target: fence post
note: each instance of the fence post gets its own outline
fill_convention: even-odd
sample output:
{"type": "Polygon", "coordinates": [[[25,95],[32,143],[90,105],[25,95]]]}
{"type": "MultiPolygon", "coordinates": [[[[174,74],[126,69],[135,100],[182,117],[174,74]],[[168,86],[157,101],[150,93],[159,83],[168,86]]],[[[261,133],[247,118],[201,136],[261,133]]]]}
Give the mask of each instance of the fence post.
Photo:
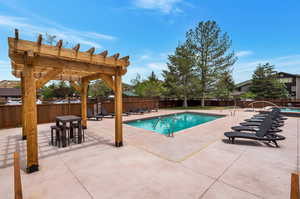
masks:
{"type": "Polygon", "coordinates": [[[14,185],[15,199],[20,199],[24,198],[22,196],[22,188],[20,172],[20,165],[19,154],[18,152],[14,152],[14,185]]]}
{"type": "Polygon", "coordinates": [[[299,191],[299,175],[295,173],[292,173],[291,176],[291,186],[290,199],[298,199],[300,198],[299,191]]]}

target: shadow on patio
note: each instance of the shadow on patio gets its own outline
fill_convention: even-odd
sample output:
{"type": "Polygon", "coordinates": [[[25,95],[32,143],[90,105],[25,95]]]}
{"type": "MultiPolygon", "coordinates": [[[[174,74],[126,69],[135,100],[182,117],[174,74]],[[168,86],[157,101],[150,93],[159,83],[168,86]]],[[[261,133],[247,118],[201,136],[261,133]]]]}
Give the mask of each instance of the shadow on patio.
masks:
{"type": "MultiPolygon", "coordinates": [[[[114,147],[113,139],[107,139],[98,135],[97,135],[92,132],[87,130],[85,133],[85,141],[79,145],[74,143],[64,148],[59,148],[55,146],[50,145],[51,138],[50,134],[50,130],[43,130],[39,132],[38,140],[39,154],[39,159],[47,158],[47,157],[60,155],[61,154],[86,148],[91,147],[97,145],[102,146],[109,146],[114,147]]],[[[21,166],[24,170],[26,167],[26,153],[27,155],[26,146],[26,140],[22,140],[21,134],[19,135],[10,135],[0,138],[0,169],[3,168],[9,167],[13,165],[13,153],[17,151],[20,153],[21,166]]]]}

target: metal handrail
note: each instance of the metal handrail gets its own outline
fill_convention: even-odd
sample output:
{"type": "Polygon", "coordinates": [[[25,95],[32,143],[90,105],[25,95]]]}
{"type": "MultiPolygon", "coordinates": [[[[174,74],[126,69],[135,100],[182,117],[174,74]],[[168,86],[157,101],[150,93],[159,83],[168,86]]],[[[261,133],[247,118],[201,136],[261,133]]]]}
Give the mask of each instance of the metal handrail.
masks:
{"type": "Polygon", "coordinates": [[[257,103],[261,102],[270,104],[278,108],[281,108],[279,106],[272,102],[268,101],[255,101],[253,102],[247,105],[250,105],[248,106],[252,105],[252,108],[254,112],[254,106],[253,106],[256,102],[257,103]]]}
{"type": "MultiPolygon", "coordinates": [[[[173,135],[174,131],[174,121],[177,119],[174,117],[172,117],[172,121],[171,126],[169,126],[168,131],[168,135],[169,137],[172,133],[172,137],[174,134],[173,135]],[[172,128],[172,132],[171,130],[172,128]]],[[[159,117],[155,124],[153,126],[154,130],[156,128],[160,120],[163,124],[169,124],[167,122],[163,120],[164,118],[163,117],[159,117]]]]}

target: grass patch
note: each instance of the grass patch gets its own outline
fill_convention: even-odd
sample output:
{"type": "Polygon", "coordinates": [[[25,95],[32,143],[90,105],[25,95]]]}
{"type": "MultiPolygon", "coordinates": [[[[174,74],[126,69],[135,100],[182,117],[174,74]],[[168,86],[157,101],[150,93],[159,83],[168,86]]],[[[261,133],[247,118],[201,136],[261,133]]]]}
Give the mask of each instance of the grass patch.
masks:
{"type": "Polygon", "coordinates": [[[231,106],[204,106],[206,107],[198,106],[193,106],[185,108],[183,107],[174,107],[166,108],[164,109],[175,110],[223,110],[232,109],[235,107],[231,106]]]}

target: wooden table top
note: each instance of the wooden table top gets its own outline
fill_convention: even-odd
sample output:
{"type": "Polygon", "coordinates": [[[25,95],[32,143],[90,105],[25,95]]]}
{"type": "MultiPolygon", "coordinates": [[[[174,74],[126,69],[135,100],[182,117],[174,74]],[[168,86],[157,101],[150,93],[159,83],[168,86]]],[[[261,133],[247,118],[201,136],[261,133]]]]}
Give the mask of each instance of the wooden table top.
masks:
{"type": "Polygon", "coordinates": [[[73,115],[66,115],[64,116],[57,116],[56,119],[57,121],[64,122],[80,121],[81,121],[81,117],[73,115]]]}

